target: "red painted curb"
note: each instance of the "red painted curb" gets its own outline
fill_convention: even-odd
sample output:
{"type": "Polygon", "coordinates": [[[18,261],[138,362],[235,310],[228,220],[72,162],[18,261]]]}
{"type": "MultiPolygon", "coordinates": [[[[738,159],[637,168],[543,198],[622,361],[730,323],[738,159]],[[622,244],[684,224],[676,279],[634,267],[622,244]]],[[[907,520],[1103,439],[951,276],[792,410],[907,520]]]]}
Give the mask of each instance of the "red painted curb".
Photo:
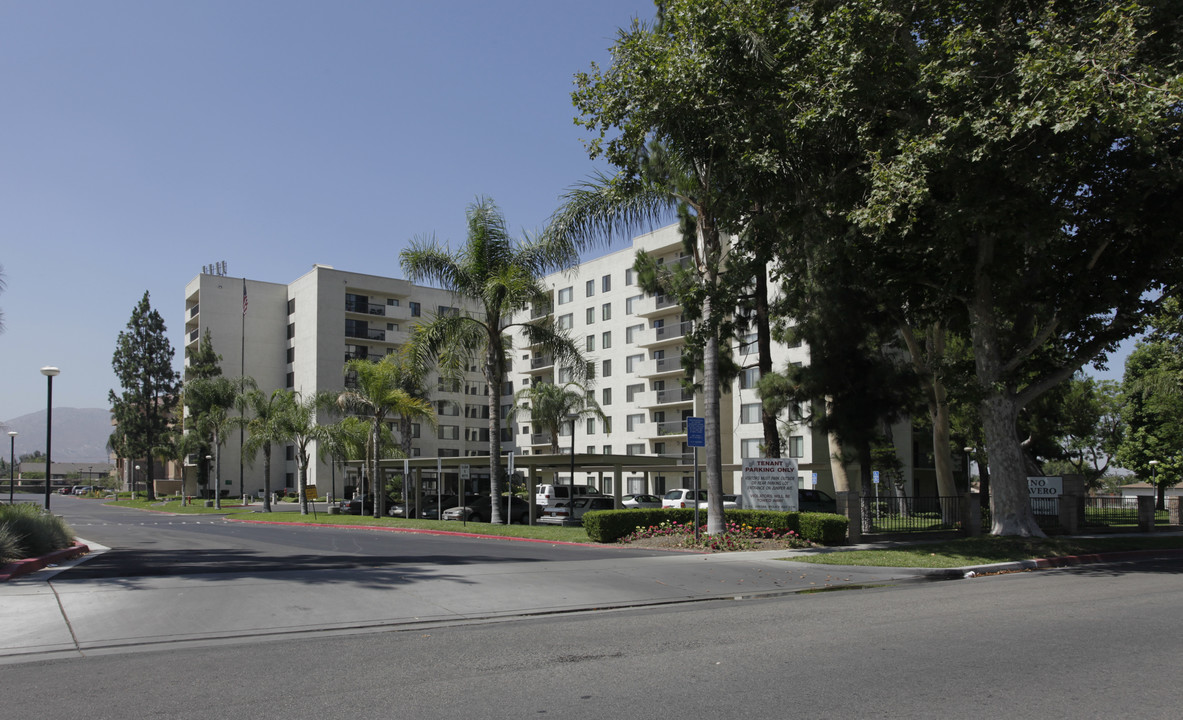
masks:
{"type": "Polygon", "coordinates": [[[1169,557],[1183,556],[1183,549],[1162,548],[1164,549],[1157,549],[1118,551],[1107,553],[1097,553],[1036,559],[1032,561],[1038,568],[1050,568],[1141,559],[1164,556],[1169,557]]]}
{"type": "Polygon", "coordinates": [[[65,560],[69,560],[91,552],[86,544],[76,543],[71,547],[55,551],[43,556],[15,561],[0,568],[0,582],[37,571],[51,564],[65,560]]]}
{"type": "Polygon", "coordinates": [[[550,544],[557,545],[610,547],[613,545],[602,545],[594,543],[581,543],[566,541],[549,540],[537,538],[526,538],[478,533],[410,528],[403,528],[379,526],[344,524],[310,523],[247,519],[243,518],[225,518],[229,522],[241,522],[248,523],[306,527],[318,527],[380,531],[385,532],[398,532],[414,534],[442,535],[464,537],[550,544]]]}

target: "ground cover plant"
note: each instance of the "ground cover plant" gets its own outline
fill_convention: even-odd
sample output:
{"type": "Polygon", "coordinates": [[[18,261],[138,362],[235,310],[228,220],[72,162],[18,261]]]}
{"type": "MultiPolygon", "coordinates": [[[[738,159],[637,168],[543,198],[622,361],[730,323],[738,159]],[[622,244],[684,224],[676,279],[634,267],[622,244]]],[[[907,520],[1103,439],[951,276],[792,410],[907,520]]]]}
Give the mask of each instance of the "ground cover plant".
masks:
{"type": "Polygon", "coordinates": [[[617,542],[633,546],[693,549],[716,552],[742,551],[772,549],[794,549],[815,547],[814,543],[804,539],[795,530],[750,525],[733,521],[725,522],[723,532],[708,535],[703,524],[696,540],[693,523],[686,523],[675,520],[665,520],[657,524],[639,528],[617,542]]]}

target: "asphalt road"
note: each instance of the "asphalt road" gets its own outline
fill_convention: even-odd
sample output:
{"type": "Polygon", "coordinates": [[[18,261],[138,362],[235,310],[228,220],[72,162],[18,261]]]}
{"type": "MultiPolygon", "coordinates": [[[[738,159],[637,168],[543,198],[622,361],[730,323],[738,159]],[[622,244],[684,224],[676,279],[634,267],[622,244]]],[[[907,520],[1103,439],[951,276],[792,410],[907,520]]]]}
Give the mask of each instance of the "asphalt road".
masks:
{"type": "Polygon", "coordinates": [[[4,667],[4,716],[116,720],[250,717],[258,719],[393,718],[653,717],[982,718],[1179,718],[1177,685],[1180,633],[1174,618],[1182,600],[1179,562],[1160,562],[1091,567],[744,601],[725,601],[356,634],[216,645],[19,664],[4,667]]]}

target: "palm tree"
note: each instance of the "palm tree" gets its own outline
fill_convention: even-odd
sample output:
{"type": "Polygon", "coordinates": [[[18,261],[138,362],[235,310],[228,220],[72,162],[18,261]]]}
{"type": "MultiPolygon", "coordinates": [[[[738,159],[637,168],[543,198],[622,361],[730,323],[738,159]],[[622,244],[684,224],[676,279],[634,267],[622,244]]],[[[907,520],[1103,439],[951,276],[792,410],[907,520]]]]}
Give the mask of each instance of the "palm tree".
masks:
{"type": "Polygon", "coordinates": [[[264,512],[272,512],[271,464],[273,444],[283,443],[286,439],[283,418],[287,406],[295,401],[292,391],[284,389],[276,389],[269,395],[256,389],[239,396],[237,403],[239,410],[250,415],[243,423],[250,436],[243,448],[243,454],[253,458],[261,449],[263,454],[264,494],[264,512]]]}
{"type": "MultiPolygon", "coordinates": [[[[365,458],[370,430],[369,423],[359,417],[347,416],[336,423],[327,427],[327,437],[318,443],[318,455],[322,461],[327,458],[332,464],[334,475],[338,461],[359,460],[365,458]]],[[[336,496],[335,483],[332,492],[336,496]]]]}
{"type": "Polygon", "coordinates": [[[282,439],[293,443],[298,465],[298,489],[302,515],[308,514],[308,505],[306,492],[308,467],[310,462],[309,446],[312,442],[326,440],[331,435],[328,426],[319,423],[319,414],[333,410],[335,398],[331,393],[322,392],[304,396],[297,392],[293,394],[293,401],[284,403],[278,420],[282,439]]]}
{"type": "Polygon", "coordinates": [[[383,432],[389,419],[397,417],[407,420],[424,419],[434,424],[434,411],[427,400],[413,396],[402,387],[405,377],[410,370],[397,358],[410,356],[385,355],[379,363],[357,357],[346,362],[345,372],[355,378],[354,388],[343,391],[337,398],[337,404],[342,410],[366,417],[371,425],[366,447],[366,464],[374,495],[374,517],[381,517],[385,511],[385,492],[379,486],[377,468],[383,432]]]}
{"type": "MultiPolygon", "coordinates": [[[[574,265],[578,258],[571,245],[528,237],[517,243],[510,238],[503,216],[493,200],[481,198],[466,210],[468,233],[466,245],[454,255],[431,238],[415,240],[399,257],[408,280],[432,282],[478,305],[477,312],[445,312],[417,326],[413,342],[416,352],[434,357],[447,375],[473,364],[481,364],[489,408],[489,454],[490,492],[494,498],[501,496],[503,469],[501,465],[501,395],[511,343],[506,333],[520,327],[528,344],[538,346],[582,378],[587,372],[578,346],[548,317],[526,322],[513,322],[514,316],[536,304],[549,303],[549,294],[540,279],[553,270],[574,265]]],[[[501,523],[500,504],[492,503],[491,522],[501,523]]]]}
{"type": "Polygon", "coordinates": [[[529,411],[531,423],[535,431],[544,431],[550,433],[551,443],[551,453],[556,454],[560,453],[559,440],[560,430],[574,418],[597,417],[605,422],[606,418],[599,405],[588,391],[581,385],[574,383],[567,383],[561,386],[551,383],[537,383],[516,392],[510,414],[510,421],[514,420],[519,409],[529,411]]]}
{"type": "Polygon", "coordinates": [[[584,248],[652,226],[676,210],[683,220],[683,231],[692,242],[693,274],[674,278],[682,282],[693,279],[694,288],[686,288],[701,300],[701,322],[696,331],[702,339],[703,390],[706,437],[705,457],[708,492],[707,533],[717,534],[724,530],[720,398],[720,335],[727,311],[722,275],[730,249],[721,226],[719,210],[722,205],[721,183],[710,159],[691,162],[652,143],[636,177],[623,170],[615,176],[600,174],[568,191],[544,233],[550,243],[584,248]]]}
{"type": "Polygon", "coordinates": [[[206,378],[198,378],[185,384],[186,400],[193,414],[191,427],[198,438],[202,438],[213,452],[213,477],[208,478],[206,486],[211,488],[215,507],[220,509],[220,448],[225,443],[227,431],[236,425],[237,418],[230,416],[229,409],[234,406],[239,393],[240,381],[220,376],[206,378]]]}

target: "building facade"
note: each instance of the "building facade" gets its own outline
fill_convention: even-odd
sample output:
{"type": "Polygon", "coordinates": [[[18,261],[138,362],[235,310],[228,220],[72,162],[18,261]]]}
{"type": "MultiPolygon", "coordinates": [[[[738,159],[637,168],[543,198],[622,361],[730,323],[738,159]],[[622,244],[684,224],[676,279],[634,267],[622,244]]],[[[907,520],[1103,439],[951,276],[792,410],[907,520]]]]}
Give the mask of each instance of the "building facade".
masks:
{"type": "MultiPolygon", "coordinates": [[[[572,270],[547,276],[550,304],[523,311],[519,321],[548,314],[584,348],[593,378],[588,385],[607,419],[585,418],[561,431],[560,452],[581,455],[640,456],[664,458],[660,467],[625,472],[622,493],[659,493],[693,484],[694,452],[687,444],[687,418],[704,416],[703,396],[683,386],[682,350],[691,325],[675,299],[643,292],[633,269],[637,251],[645,250],[660,264],[687,263],[677,225],[636,237],[629,247],[585,262],[572,270]]],[[[470,310],[448,292],[399,279],[342,271],[316,264],[309,273],[286,285],[202,273],[186,288],[186,358],[196,348],[207,327],[226,376],[249,375],[266,391],[284,387],[305,394],[321,391],[339,392],[345,387],[344,362],[351,357],[380,358],[407,342],[414,325],[441,313],[470,310]]],[[[465,381],[450,387],[434,376],[432,402],[438,414],[438,428],[415,428],[413,457],[488,456],[488,392],[500,392],[503,414],[502,451],[526,455],[551,454],[550,436],[531,424],[528,408],[519,408],[509,420],[514,390],[545,382],[564,384],[575,374],[516,336],[507,381],[502,388],[487,388],[475,366],[465,381]]],[[[731,389],[721,395],[721,432],[725,491],[740,493],[742,460],[761,456],[763,441],[754,334],[731,340],[731,353],[745,369],[731,389]]],[[[784,456],[797,459],[802,486],[834,491],[827,437],[810,426],[808,408],[793,408],[781,417],[784,456]]],[[[222,451],[221,488],[255,495],[262,487],[262,460],[246,459],[239,474],[239,437],[232,437],[222,451]]],[[[308,478],[322,494],[338,495],[351,483],[333,463],[315,461],[308,478]]],[[[295,488],[297,468],[290,448],[273,452],[273,487],[295,488]]],[[[913,486],[914,444],[909,425],[901,423],[892,429],[909,487],[913,486]]],[[[773,346],[774,368],[809,362],[808,346],[773,346]]],[[[610,476],[576,470],[574,481],[615,493],[610,476]]],[[[556,474],[559,482],[571,481],[568,472],[556,474]]]]}

